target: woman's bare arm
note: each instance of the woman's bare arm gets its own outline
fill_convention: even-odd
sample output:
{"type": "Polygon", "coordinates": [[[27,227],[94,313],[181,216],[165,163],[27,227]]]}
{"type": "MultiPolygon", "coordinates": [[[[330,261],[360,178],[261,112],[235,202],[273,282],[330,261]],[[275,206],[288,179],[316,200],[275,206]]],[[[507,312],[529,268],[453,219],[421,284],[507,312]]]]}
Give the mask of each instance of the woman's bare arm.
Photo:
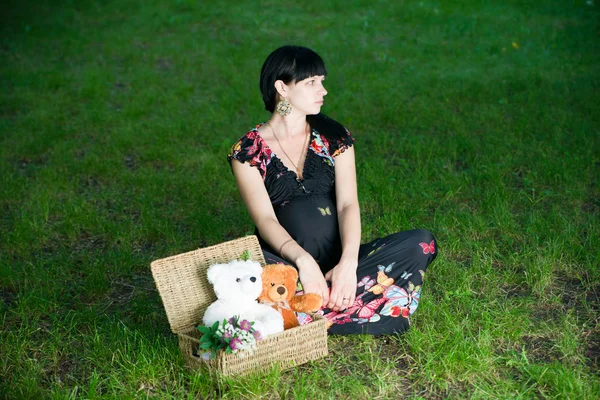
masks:
{"type": "Polygon", "coordinates": [[[336,157],[335,169],[336,193],[336,202],[340,232],[342,243],[342,255],[338,264],[326,274],[326,279],[332,282],[331,294],[327,306],[334,310],[341,310],[354,303],[357,283],[356,272],[361,235],[360,210],[358,200],[354,148],[350,147],[336,157]]]}
{"type": "Polygon", "coordinates": [[[361,237],[361,231],[360,210],[358,201],[356,175],[354,147],[349,147],[346,151],[340,154],[336,158],[335,168],[336,192],[336,203],[343,251],[342,258],[348,258],[353,260],[357,260],[361,237]]]}

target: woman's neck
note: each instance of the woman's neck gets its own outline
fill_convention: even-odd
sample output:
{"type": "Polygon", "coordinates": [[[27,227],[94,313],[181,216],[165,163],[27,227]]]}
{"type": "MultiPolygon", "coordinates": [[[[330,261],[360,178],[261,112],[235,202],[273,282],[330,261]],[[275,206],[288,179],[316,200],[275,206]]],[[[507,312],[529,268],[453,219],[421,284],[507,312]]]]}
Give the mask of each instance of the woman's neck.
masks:
{"type": "Polygon", "coordinates": [[[306,115],[298,115],[292,112],[291,114],[285,117],[282,116],[277,113],[274,113],[268,123],[277,133],[280,139],[289,139],[298,135],[305,135],[307,131],[308,127],[306,119],[306,115]]]}

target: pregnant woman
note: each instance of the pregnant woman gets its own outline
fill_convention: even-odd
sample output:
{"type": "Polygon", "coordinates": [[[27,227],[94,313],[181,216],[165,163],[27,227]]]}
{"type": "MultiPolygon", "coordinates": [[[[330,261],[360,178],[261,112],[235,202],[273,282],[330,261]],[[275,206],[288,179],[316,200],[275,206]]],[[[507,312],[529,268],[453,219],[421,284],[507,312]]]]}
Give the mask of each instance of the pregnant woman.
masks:
{"type": "Polygon", "coordinates": [[[321,294],[325,303],[321,312],[330,323],[329,332],[337,334],[365,333],[378,335],[402,332],[408,329],[410,317],[418,306],[425,270],[437,255],[437,244],[431,233],[422,229],[400,232],[360,245],[361,229],[355,165],[354,139],[344,126],[320,113],[327,91],[323,83],[327,73],[322,57],[306,47],[283,46],[269,55],[261,70],[260,87],[266,110],[271,113],[270,119],[251,130],[234,144],[228,158],[241,196],[256,227],[256,232],[268,263],[286,263],[298,269],[303,291],[321,294]]]}

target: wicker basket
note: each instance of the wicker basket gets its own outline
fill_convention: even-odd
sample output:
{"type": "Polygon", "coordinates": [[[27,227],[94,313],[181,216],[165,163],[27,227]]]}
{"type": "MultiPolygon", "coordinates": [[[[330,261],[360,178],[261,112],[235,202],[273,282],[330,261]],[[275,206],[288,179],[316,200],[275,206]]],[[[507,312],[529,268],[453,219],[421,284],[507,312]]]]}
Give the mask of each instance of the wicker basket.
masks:
{"type": "Polygon", "coordinates": [[[151,262],[152,273],[163,303],[172,331],[178,335],[179,345],[189,367],[196,368],[206,366],[217,370],[226,375],[246,374],[262,370],[276,364],[283,370],[327,355],[327,323],[325,319],[315,314],[313,322],[273,335],[258,343],[257,348],[252,355],[244,354],[240,356],[220,351],[214,359],[206,361],[198,355],[200,334],[195,327],[201,322],[205,309],[216,299],[212,286],[207,280],[206,271],[209,266],[216,263],[225,263],[235,259],[239,259],[245,250],[249,251],[250,258],[264,265],[265,261],[256,236],[249,236],[235,240],[151,262]]]}

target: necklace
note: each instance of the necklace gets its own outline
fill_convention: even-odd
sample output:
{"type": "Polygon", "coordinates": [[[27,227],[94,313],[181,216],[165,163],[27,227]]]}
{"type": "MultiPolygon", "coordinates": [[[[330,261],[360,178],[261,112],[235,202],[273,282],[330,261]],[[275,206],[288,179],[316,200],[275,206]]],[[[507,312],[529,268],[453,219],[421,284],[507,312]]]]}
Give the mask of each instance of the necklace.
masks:
{"type": "MultiPolygon", "coordinates": [[[[280,141],[274,131],[269,121],[269,123],[268,124],[279,146],[285,155],[292,164],[296,170],[296,175],[298,178],[301,173],[298,167],[287,153],[281,144],[280,141]]],[[[303,151],[301,152],[300,157],[298,161],[298,165],[300,165],[304,155],[305,155],[309,137],[310,137],[310,133],[309,133],[305,142],[303,147],[303,151]]]]}

